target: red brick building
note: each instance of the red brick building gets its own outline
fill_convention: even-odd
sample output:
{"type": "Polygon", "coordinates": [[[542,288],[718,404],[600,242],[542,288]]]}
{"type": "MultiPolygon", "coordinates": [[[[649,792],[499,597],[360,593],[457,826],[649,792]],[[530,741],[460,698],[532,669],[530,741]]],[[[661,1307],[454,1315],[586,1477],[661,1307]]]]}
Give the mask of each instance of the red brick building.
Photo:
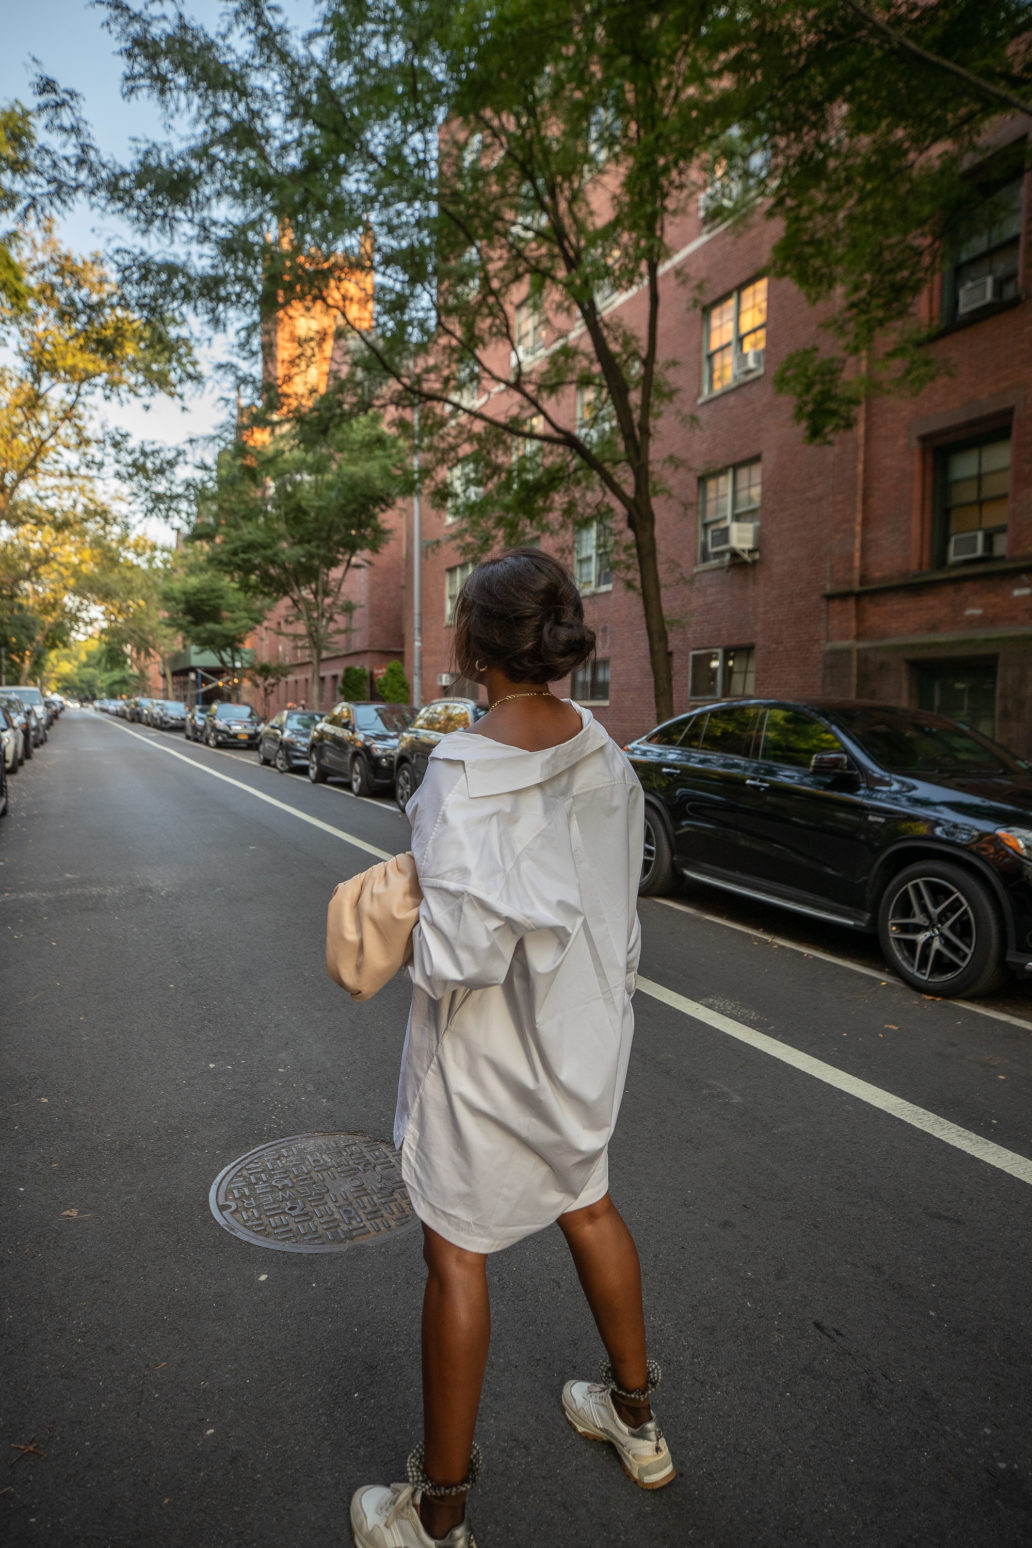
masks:
{"type": "MultiPolygon", "coordinates": [[[[773,374],[787,353],[816,339],[817,317],[789,283],[765,278],[772,232],[761,217],[744,231],[706,224],[698,212],[686,218],[662,280],[664,355],[673,359],[678,401],[660,423],[658,457],[675,452],[684,465],[658,511],[677,710],[721,694],[859,696],[941,710],[967,720],[1025,755],[1032,754],[1032,306],[1028,294],[1030,181],[1027,176],[1006,187],[988,210],[983,233],[969,242],[925,302],[942,327],[931,347],[952,369],[915,398],[877,398],[862,409],[855,429],[825,447],[808,447],[792,418],[792,401],[773,392],[773,374]]],[[[573,686],[619,740],[656,723],[640,599],[607,569],[589,534],[555,546],[581,572],[587,617],[598,633],[597,662],[573,686]]],[[[462,574],[454,529],[423,500],[423,698],[443,693],[452,679],[450,611],[462,574]]],[[[405,512],[406,669],[411,677],[411,512],[405,512]]],[[[632,323],[645,312],[640,292],[611,302],[632,323]]]]}

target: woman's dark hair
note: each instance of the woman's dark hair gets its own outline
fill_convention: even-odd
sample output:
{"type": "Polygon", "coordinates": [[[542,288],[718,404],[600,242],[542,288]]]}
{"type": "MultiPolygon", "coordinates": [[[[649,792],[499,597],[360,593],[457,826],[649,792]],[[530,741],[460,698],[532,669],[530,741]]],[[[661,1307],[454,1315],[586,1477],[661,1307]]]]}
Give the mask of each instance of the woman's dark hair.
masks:
{"type": "Polygon", "coordinates": [[[480,563],[467,578],[456,601],[454,643],[457,667],[465,677],[474,677],[487,665],[499,666],[512,681],[545,684],[567,675],[590,656],[595,646],[595,634],[584,622],[581,596],[568,570],[554,557],[534,549],[519,548],[480,563]]]}

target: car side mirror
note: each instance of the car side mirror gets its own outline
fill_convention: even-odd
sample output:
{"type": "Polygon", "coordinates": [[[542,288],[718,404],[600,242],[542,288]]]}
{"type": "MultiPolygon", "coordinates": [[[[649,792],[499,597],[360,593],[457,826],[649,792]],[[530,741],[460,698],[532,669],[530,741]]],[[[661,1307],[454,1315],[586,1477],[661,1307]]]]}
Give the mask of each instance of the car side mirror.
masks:
{"type": "Polygon", "coordinates": [[[818,752],[811,757],[810,768],[812,773],[833,774],[838,774],[850,772],[850,763],[846,754],[835,752],[818,752]]]}

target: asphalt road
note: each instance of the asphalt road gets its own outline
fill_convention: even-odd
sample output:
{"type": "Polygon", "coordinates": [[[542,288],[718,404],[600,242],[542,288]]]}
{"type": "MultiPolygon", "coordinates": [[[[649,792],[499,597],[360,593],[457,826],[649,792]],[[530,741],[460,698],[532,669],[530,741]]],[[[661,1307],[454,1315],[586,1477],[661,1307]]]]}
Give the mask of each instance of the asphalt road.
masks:
{"type": "MultiPolygon", "coordinates": [[[[211,1218],[208,1189],[225,1165],[266,1141],[322,1130],[389,1136],[408,997],[400,978],[366,1006],[353,1006],[323,973],[324,906],[335,882],[380,852],[406,848],[407,822],[389,805],[258,768],[255,757],[220,753],[84,711],[66,713],[44,750],[12,782],[12,813],[0,823],[4,1141],[2,1249],[5,1264],[0,1523],[10,1545],[313,1548],[348,1542],[347,1500],[358,1483],[396,1479],[419,1432],[418,1333],[422,1264],[414,1230],[324,1256],[268,1250],[237,1239],[211,1218]]],[[[563,1422],[557,1400],[563,1379],[594,1374],[601,1351],[556,1230],[493,1257],[493,1349],[478,1431],[486,1466],[470,1507],[481,1548],[809,1548],[969,1548],[1032,1543],[1032,1228],[1032,1026],[1025,987],[979,1007],[923,998],[881,973],[876,954],[696,895],[642,905],[644,948],[636,1044],[611,1166],[613,1193],[640,1240],[653,1350],[665,1369],[657,1405],[680,1475],[655,1495],[634,1490],[610,1450],[583,1442],[563,1422]]]]}

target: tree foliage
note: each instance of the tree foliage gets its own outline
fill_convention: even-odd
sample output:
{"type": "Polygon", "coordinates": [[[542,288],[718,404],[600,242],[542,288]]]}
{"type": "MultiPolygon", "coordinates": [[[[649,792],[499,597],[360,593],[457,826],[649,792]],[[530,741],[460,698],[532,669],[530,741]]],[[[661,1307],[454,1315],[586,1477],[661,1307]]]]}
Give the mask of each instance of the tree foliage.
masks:
{"type": "Polygon", "coordinates": [[[663,349],[663,307],[701,304],[686,262],[682,293],[661,284],[678,220],[716,178],[729,190],[728,218],[773,218],[774,267],[821,307],[827,329],[815,346],[788,359],[777,381],[794,394],[805,435],[819,441],[849,426],[862,395],[876,387],[916,391],[936,368],[914,305],[944,249],[969,223],[980,193],[969,173],[981,138],[1028,87],[1027,9],[1021,0],[872,0],[878,12],[849,0],[738,0],[490,0],[321,0],[314,30],[299,41],[277,9],[258,0],[228,4],[217,36],[174,13],[106,0],[109,23],[124,50],[127,90],[156,96],[177,132],[104,178],[106,199],[149,231],[190,237],[189,262],[135,255],[132,272],[143,293],[193,305],[219,324],[271,293],[280,298],[327,291],[327,270],[298,255],[343,252],[359,262],[372,227],[377,279],[375,328],[341,308],[340,326],[352,339],[352,373],[395,388],[395,403],[420,402],[423,461],[468,556],[545,531],[570,537],[572,525],[610,514],[618,517],[614,562],[641,595],[659,715],[672,713],[672,678],[654,508],[673,470],[658,451],[660,418],[676,395],[663,349]],[[269,245],[272,222],[286,222],[294,245],[269,245]],[[613,300],[633,294],[634,307],[614,310],[613,300]]]}
{"type": "Polygon", "coordinates": [[[213,655],[224,671],[240,666],[245,642],[267,610],[267,600],[259,596],[246,595],[222,567],[213,562],[205,544],[195,543],[180,555],[160,587],[160,601],[167,624],[188,644],[213,655]]]}
{"type": "Polygon", "coordinates": [[[409,682],[400,661],[395,660],[389,663],[382,674],[375,679],[376,690],[382,700],[389,703],[406,704],[410,702],[411,694],[409,682]]]}
{"type": "Polygon", "coordinates": [[[350,567],[380,550],[390,533],[383,519],[404,485],[404,444],[373,415],[323,421],[314,414],[249,432],[222,454],[215,479],[202,496],[200,517],[192,537],[205,543],[208,562],[230,577],[244,599],[264,605],[282,599],[289,605],[284,633],[305,643],[312,660],[312,702],[318,703],[321,662],[346,627],[351,607],[344,594],[350,567]]]}

